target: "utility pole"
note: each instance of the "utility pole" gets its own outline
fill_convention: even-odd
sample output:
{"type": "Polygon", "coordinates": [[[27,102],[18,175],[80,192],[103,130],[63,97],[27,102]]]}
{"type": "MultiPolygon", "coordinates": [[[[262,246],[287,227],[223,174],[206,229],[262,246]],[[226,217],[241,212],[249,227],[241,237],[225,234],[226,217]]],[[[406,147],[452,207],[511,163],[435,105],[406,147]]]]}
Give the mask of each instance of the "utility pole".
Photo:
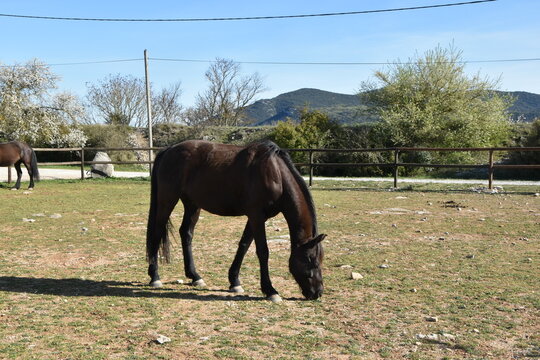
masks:
{"type": "MultiPolygon", "coordinates": [[[[150,87],[149,75],[148,70],[148,60],[147,51],[145,48],[144,53],[145,74],[146,92],[147,114],[148,125],[149,147],[151,148],[153,147],[152,124],[151,98],[150,87]]],[[[149,153],[149,161],[152,162],[153,161],[153,152],[150,148],[149,153]]],[[[150,173],[150,177],[152,173],[152,163],[149,164],[150,173]]]]}

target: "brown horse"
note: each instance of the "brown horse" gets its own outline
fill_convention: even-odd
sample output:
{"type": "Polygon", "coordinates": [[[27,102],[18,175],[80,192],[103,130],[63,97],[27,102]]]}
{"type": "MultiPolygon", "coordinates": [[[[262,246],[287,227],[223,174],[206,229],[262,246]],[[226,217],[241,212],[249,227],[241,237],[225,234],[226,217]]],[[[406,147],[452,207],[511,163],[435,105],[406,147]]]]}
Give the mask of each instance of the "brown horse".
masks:
{"type": "Polygon", "coordinates": [[[15,186],[11,189],[16,190],[20,189],[21,178],[22,176],[21,163],[24,164],[28,172],[30,179],[29,189],[34,189],[34,179],[39,182],[39,173],[37,165],[37,159],[35,153],[32,148],[25,143],[17,141],[12,141],[7,143],[0,143],[0,166],[9,166],[14,165],[17,173],[17,180],[15,186]]]}
{"type": "Polygon", "coordinates": [[[205,284],[197,272],[193,261],[191,244],[194,229],[202,209],[221,216],[247,216],[248,220],[238,246],[235,258],[229,270],[230,291],[243,292],[239,278],[240,267],[250,245],[254,239],[260,265],[261,289],[268,299],[278,303],[281,299],[270,281],[268,265],[269,252],[265,232],[265,221],[281,212],[288,223],[291,245],[289,269],[307,299],[316,299],[321,296],[323,289],[321,266],[323,255],[322,241],[326,235],[318,234],[315,210],[312,198],[303,179],[292,163],[290,157],[275,144],[269,141],[261,142],[244,147],[193,140],[186,141],[161,151],[156,157],[152,174],[150,207],[147,232],[147,255],[149,263],[148,273],[151,278],[150,286],[162,287],[158,272],[158,253],[160,249],[165,261],[169,261],[170,244],[167,229],[170,214],[180,199],[184,205],[184,215],[180,230],[184,262],[185,274],[196,287],[205,284]]]}

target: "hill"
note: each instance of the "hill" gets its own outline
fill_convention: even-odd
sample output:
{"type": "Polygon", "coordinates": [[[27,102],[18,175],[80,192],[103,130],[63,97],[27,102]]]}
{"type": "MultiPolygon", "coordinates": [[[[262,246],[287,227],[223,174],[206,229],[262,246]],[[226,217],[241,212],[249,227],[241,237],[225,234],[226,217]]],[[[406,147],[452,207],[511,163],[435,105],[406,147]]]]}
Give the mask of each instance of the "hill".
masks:
{"type": "MultiPolygon", "coordinates": [[[[279,95],[271,99],[263,99],[256,102],[246,108],[247,123],[253,125],[271,125],[289,118],[295,121],[299,120],[301,110],[305,108],[312,110],[318,110],[327,113],[332,119],[344,124],[349,124],[376,121],[377,119],[361,113],[362,105],[357,95],[342,94],[316,89],[305,88],[279,95]]],[[[517,91],[519,92],[500,92],[504,94],[508,94],[514,97],[515,101],[510,111],[514,119],[520,119],[529,122],[540,115],[540,95],[532,93],[517,91]]]]}

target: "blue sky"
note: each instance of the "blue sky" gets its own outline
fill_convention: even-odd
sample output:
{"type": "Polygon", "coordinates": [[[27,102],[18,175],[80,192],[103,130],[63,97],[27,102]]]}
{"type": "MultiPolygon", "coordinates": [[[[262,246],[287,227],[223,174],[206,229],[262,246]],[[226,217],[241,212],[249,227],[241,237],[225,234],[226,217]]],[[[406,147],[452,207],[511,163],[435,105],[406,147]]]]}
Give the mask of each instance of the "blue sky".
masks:
{"type": "MultiPolygon", "coordinates": [[[[153,58],[213,60],[218,57],[243,62],[383,62],[407,59],[439,45],[445,47],[452,43],[463,52],[463,60],[478,60],[540,58],[540,0],[499,0],[481,4],[387,13],[308,18],[219,22],[150,22],[138,23],[40,20],[0,17],[1,48],[0,63],[9,65],[37,58],[48,64],[59,64],[126,59],[142,59],[145,48],[153,58]]],[[[11,14],[64,17],[107,18],[200,18],[286,15],[357,11],[420,6],[460,2],[464,0],[400,0],[268,1],[264,2],[210,0],[188,1],[159,0],[147,1],[107,1],[3,0],[0,4],[0,14],[11,14]]],[[[336,65],[276,65],[242,64],[243,74],[258,72],[264,79],[267,90],[258,98],[270,98],[282,93],[306,87],[351,94],[358,90],[362,81],[372,78],[373,72],[385,68],[381,65],[340,66],[336,65]]],[[[144,65],[142,61],[78,65],[51,65],[52,71],[62,77],[59,88],[84,97],[87,83],[94,83],[110,74],[127,74],[144,77],[144,65]]],[[[156,89],[181,80],[183,93],[181,101],[186,107],[192,105],[195,96],[206,88],[204,74],[210,63],[184,62],[171,62],[152,60],[150,64],[150,77],[156,89]]],[[[500,90],[540,92],[540,61],[467,64],[466,69],[472,74],[479,72],[490,79],[501,77],[500,90]]]]}

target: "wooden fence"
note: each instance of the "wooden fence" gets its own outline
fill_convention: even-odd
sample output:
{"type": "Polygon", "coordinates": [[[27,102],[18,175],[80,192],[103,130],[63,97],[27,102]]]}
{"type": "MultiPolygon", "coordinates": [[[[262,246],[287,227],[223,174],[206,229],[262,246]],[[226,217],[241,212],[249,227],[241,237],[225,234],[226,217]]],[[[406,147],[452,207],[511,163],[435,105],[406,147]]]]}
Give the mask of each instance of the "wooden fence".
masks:
{"type": "MultiPolygon", "coordinates": [[[[398,187],[398,178],[399,168],[415,167],[438,168],[452,168],[487,169],[488,179],[488,188],[493,189],[494,173],[495,169],[540,169],[540,164],[527,165],[523,164],[499,164],[494,162],[494,152],[540,152],[540,147],[519,148],[515,147],[480,148],[420,148],[399,147],[395,148],[369,148],[347,149],[288,149],[289,152],[303,152],[307,153],[308,162],[294,164],[299,167],[308,167],[309,185],[313,185],[313,175],[315,167],[392,167],[394,182],[394,187],[398,187]],[[420,163],[404,163],[400,161],[400,155],[406,152],[420,152],[485,152],[487,156],[485,164],[442,164],[420,163]],[[384,163],[316,163],[313,157],[317,153],[329,153],[331,152],[338,153],[391,152],[393,161],[384,163]]],[[[78,152],[80,160],[64,162],[40,162],[39,166],[56,165],[79,165],[81,173],[81,179],[85,179],[85,165],[100,164],[149,164],[151,169],[152,160],[146,161],[90,161],[86,159],[85,153],[101,151],[107,152],[116,151],[145,151],[149,153],[149,159],[153,159],[152,152],[163,149],[159,147],[147,148],[84,148],[63,148],[59,149],[47,148],[33,148],[37,152],[78,152]]],[[[11,182],[11,172],[8,172],[8,182],[11,182]]]]}

